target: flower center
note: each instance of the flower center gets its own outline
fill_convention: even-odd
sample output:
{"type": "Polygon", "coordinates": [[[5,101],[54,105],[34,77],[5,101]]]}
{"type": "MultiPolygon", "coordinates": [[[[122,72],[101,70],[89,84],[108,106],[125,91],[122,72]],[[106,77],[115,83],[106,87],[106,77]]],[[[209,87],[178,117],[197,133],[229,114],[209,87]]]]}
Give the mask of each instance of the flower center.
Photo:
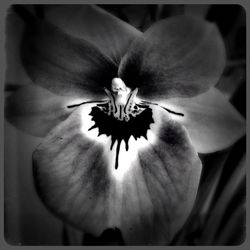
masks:
{"type": "Polygon", "coordinates": [[[108,97],[109,97],[108,106],[102,109],[106,114],[111,115],[117,119],[121,121],[129,121],[131,117],[134,117],[140,114],[144,109],[142,106],[136,104],[136,97],[138,90],[137,88],[132,91],[125,84],[120,78],[114,78],[112,81],[111,87],[111,91],[105,88],[106,89],[104,89],[108,97]]]}
{"type": "Polygon", "coordinates": [[[115,169],[119,168],[118,167],[119,155],[121,143],[123,140],[125,143],[125,148],[127,152],[129,149],[129,140],[132,135],[136,140],[142,136],[147,140],[147,132],[150,128],[150,124],[154,122],[152,115],[152,110],[150,109],[148,104],[141,104],[136,102],[136,96],[138,89],[131,91],[120,78],[113,78],[111,86],[111,90],[105,89],[105,91],[109,98],[106,102],[100,103],[93,107],[89,115],[92,115],[92,120],[94,124],[89,130],[97,128],[100,131],[98,136],[103,134],[107,136],[111,136],[111,145],[110,149],[111,151],[116,141],[117,143],[116,150],[115,169]]]}
{"type": "Polygon", "coordinates": [[[67,108],[74,108],[84,104],[95,103],[89,114],[92,118],[90,119],[95,123],[87,130],[99,129],[98,137],[102,135],[111,136],[111,143],[110,150],[112,151],[114,144],[116,143],[115,169],[118,169],[120,147],[123,140],[125,144],[125,150],[129,151],[129,141],[132,136],[136,140],[141,137],[144,137],[148,141],[147,133],[150,129],[150,125],[154,122],[152,109],[152,105],[158,106],[169,113],[179,116],[184,116],[184,114],[173,111],[156,103],[143,100],[139,101],[136,97],[138,90],[137,88],[131,91],[120,78],[113,78],[110,90],[104,88],[109,100],[90,101],[84,102],[78,104],[68,105],[67,108]]]}

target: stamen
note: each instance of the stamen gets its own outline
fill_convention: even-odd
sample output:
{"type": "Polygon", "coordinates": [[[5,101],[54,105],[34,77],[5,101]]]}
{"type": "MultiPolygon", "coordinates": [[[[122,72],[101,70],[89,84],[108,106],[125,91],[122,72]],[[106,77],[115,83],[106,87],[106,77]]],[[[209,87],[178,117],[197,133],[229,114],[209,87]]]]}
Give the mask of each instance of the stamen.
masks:
{"type": "Polygon", "coordinates": [[[149,104],[158,106],[163,109],[170,113],[175,114],[173,115],[184,116],[184,114],[179,112],[176,112],[167,108],[156,103],[151,102],[147,101],[143,101],[142,99],[141,103],[145,104],[149,104]]]}
{"type": "Polygon", "coordinates": [[[105,88],[104,89],[106,93],[109,98],[108,104],[108,108],[106,111],[103,107],[103,111],[109,115],[113,115],[116,119],[123,121],[129,121],[131,116],[135,117],[137,115],[141,113],[144,109],[137,106],[137,105],[135,101],[138,90],[137,88],[132,91],[125,84],[120,78],[114,78],[112,81],[111,87],[111,91],[105,88]]]}
{"type": "Polygon", "coordinates": [[[78,107],[84,104],[97,103],[102,103],[107,101],[105,100],[98,100],[100,101],[96,100],[97,101],[93,100],[95,101],[87,101],[76,104],[68,105],[67,108],[73,108],[78,107]]]}

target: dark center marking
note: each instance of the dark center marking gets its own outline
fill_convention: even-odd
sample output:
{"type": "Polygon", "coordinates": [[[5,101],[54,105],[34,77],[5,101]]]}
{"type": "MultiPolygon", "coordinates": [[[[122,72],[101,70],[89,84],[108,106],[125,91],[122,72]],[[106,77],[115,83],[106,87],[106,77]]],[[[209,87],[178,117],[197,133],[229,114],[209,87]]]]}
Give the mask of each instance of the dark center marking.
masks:
{"type": "Polygon", "coordinates": [[[150,128],[150,124],[154,122],[152,114],[152,109],[147,106],[145,108],[141,113],[135,116],[131,115],[129,121],[119,120],[115,118],[115,117],[104,112],[102,109],[108,109],[107,104],[100,104],[94,107],[93,107],[89,115],[93,116],[92,117],[92,121],[95,123],[89,130],[96,128],[100,131],[99,132],[98,136],[103,134],[107,136],[111,136],[111,145],[110,149],[111,151],[116,141],[117,141],[115,168],[116,170],[118,167],[118,162],[121,142],[124,141],[126,150],[127,152],[129,148],[129,140],[132,135],[136,141],[141,136],[147,139],[147,132],[150,128]]]}

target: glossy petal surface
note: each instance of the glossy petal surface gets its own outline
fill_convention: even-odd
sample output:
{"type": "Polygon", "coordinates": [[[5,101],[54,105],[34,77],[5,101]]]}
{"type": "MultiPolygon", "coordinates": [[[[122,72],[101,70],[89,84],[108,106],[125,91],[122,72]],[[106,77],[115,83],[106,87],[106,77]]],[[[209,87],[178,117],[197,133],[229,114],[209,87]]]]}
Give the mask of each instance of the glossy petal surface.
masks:
{"type": "Polygon", "coordinates": [[[227,99],[220,91],[215,88],[212,88],[207,92],[192,98],[175,98],[164,101],[164,106],[169,108],[177,112],[183,113],[184,117],[177,116],[173,115],[172,118],[184,125],[187,130],[193,144],[198,152],[203,153],[209,153],[221,150],[231,145],[246,133],[245,120],[233,106],[229,103],[227,99]]]}
{"type": "Polygon", "coordinates": [[[100,235],[105,229],[116,227],[120,229],[127,245],[156,245],[167,244],[184,223],[192,208],[196,195],[200,176],[201,164],[197,154],[191,145],[184,128],[168,118],[168,114],[153,108],[153,118],[155,122],[147,134],[148,140],[141,138],[135,141],[132,137],[129,142],[129,151],[125,151],[125,147],[122,143],[119,158],[119,168],[115,171],[115,149],[110,150],[111,139],[104,135],[98,136],[98,129],[87,131],[93,124],[89,115],[92,106],[83,105],[72,113],[69,118],[53,129],[41,143],[33,155],[35,183],[44,202],[53,212],[67,222],[89,233],[100,235]]]}
{"type": "Polygon", "coordinates": [[[117,18],[104,10],[96,6],[86,5],[63,5],[63,6],[50,7],[46,13],[46,18],[61,28],[69,34],[77,37],[82,38],[90,42],[100,49],[100,51],[113,60],[114,62],[119,63],[122,57],[125,53],[131,42],[136,38],[141,35],[141,32],[130,25],[117,18]]]}
{"type": "Polygon", "coordinates": [[[117,68],[114,63],[100,52],[99,49],[85,40],[73,37],[65,33],[55,26],[45,21],[36,19],[33,22],[29,23],[23,38],[22,57],[25,68],[32,79],[35,83],[50,90],[55,93],[61,95],[75,97],[92,97],[103,96],[103,87],[109,87],[112,79],[117,73],[117,68]]]}
{"type": "Polygon", "coordinates": [[[16,92],[7,98],[5,104],[5,114],[8,121],[18,128],[32,135],[37,136],[43,136],[47,134],[52,128],[65,119],[66,119],[73,110],[74,109],[68,109],[66,106],[76,102],[76,100],[71,98],[61,97],[54,94],[47,90],[37,86],[31,85],[27,85],[16,92]]]}
{"type": "Polygon", "coordinates": [[[223,71],[225,64],[225,50],[222,38],[216,26],[201,19],[185,16],[178,16],[161,20],[153,25],[139,38],[132,45],[123,59],[119,67],[119,76],[123,79],[126,84],[132,88],[138,87],[140,91],[140,95],[144,98],[154,99],[176,97],[190,97],[206,91],[212,86],[216,84],[223,71]]]}

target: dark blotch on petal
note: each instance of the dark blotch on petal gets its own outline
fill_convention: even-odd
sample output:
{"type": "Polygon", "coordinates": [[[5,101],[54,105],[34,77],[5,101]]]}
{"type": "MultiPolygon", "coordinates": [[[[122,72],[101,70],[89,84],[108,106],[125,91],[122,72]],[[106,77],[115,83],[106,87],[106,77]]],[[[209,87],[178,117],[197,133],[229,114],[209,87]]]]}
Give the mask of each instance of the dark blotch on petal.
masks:
{"type": "Polygon", "coordinates": [[[210,87],[216,84],[222,74],[225,64],[225,50],[222,38],[216,26],[201,19],[185,16],[176,16],[158,22],[151,26],[141,37],[134,41],[127,53],[123,58],[119,68],[119,75],[132,89],[137,87],[140,88],[139,94],[145,98],[155,99],[160,98],[167,98],[180,96],[185,97],[194,96],[205,91],[210,87]]]}
{"type": "Polygon", "coordinates": [[[43,20],[39,20],[34,17],[32,22],[27,22],[27,27],[22,40],[22,59],[26,70],[34,82],[39,85],[46,88],[55,93],[63,96],[86,97],[94,96],[96,97],[103,96],[103,87],[109,87],[111,81],[117,74],[117,66],[112,61],[102,54],[100,50],[89,42],[85,40],[73,37],[65,33],[57,27],[43,20]]]}

